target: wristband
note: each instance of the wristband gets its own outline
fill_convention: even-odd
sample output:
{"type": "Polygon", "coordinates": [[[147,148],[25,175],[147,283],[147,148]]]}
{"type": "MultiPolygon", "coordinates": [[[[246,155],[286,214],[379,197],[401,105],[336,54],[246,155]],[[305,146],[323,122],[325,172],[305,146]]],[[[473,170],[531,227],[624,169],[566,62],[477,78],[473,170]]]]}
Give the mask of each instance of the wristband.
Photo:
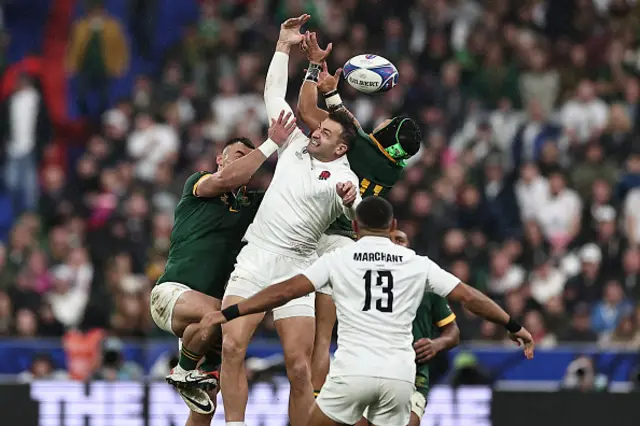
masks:
{"type": "Polygon", "coordinates": [[[510,318],[507,324],[505,324],[505,328],[511,333],[515,333],[519,332],[522,328],[522,326],[517,322],[511,318],[510,318]]]}
{"type": "Polygon", "coordinates": [[[326,105],[331,110],[335,110],[343,106],[343,103],[341,98],[337,90],[333,90],[323,95],[324,96],[326,105]]]}
{"type": "Polygon", "coordinates": [[[262,152],[265,157],[268,158],[275,152],[277,151],[279,147],[275,142],[270,139],[268,139],[260,145],[257,149],[262,152]]]}
{"type": "Polygon", "coordinates": [[[240,316],[241,316],[239,310],[238,306],[239,305],[235,304],[226,308],[221,311],[222,315],[226,318],[227,321],[231,321],[236,318],[240,316]]]}
{"type": "Polygon", "coordinates": [[[312,63],[309,63],[307,71],[305,78],[305,81],[309,81],[313,82],[317,84],[321,70],[321,65],[312,63]]]}

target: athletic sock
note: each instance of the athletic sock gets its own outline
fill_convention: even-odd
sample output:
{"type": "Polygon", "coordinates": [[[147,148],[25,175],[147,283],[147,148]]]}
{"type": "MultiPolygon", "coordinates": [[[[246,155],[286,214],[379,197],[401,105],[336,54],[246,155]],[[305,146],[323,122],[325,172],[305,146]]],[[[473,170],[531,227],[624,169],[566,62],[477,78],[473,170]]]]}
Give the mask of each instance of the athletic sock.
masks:
{"type": "Polygon", "coordinates": [[[187,349],[183,346],[181,349],[180,354],[178,365],[185,370],[190,371],[195,369],[202,356],[195,353],[187,349]]]}
{"type": "Polygon", "coordinates": [[[207,372],[212,372],[217,371],[221,363],[222,359],[220,354],[212,353],[207,353],[204,358],[204,360],[200,366],[200,370],[207,372]]]}
{"type": "Polygon", "coordinates": [[[313,391],[314,397],[315,398],[317,398],[320,393],[320,390],[315,390],[313,391]]]}

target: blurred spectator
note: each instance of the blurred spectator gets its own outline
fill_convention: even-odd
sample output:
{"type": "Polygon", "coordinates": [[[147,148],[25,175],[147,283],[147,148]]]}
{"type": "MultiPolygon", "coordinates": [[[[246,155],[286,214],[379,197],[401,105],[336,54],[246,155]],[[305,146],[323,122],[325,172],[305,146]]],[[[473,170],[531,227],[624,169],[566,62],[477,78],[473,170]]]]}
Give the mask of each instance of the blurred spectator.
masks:
{"type": "Polygon", "coordinates": [[[541,210],[548,201],[550,196],[549,185],[547,179],[540,175],[536,164],[532,162],[526,162],[520,170],[520,178],[517,182],[515,188],[518,203],[522,220],[534,220],[541,215],[541,210]]]}
{"type": "Polygon", "coordinates": [[[591,310],[588,304],[584,303],[580,303],[574,307],[570,324],[559,332],[559,340],[568,342],[583,343],[593,343],[597,341],[598,336],[591,328],[591,310]]]}
{"type": "Polygon", "coordinates": [[[100,357],[101,361],[97,371],[93,375],[93,379],[107,381],[133,381],[140,380],[143,376],[143,372],[140,366],[132,362],[124,360],[123,355],[123,342],[116,338],[108,337],[102,344],[102,352],[100,357]]]}
{"type": "Polygon", "coordinates": [[[518,170],[523,163],[537,161],[541,158],[543,148],[548,141],[555,140],[560,136],[561,128],[549,120],[547,115],[538,100],[533,99],[527,103],[527,120],[517,128],[513,142],[509,148],[511,155],[511,159],[515,168],[518,170]]]}
{"type": "Polygon", "coordinates": [[[558,254],[563,253],[579,234],[581,223],[581,215],[582,203],[580,198],[574,190],[567,187],[566,183],[566,179],[563,173],[559,171],[550,173],[549,180],[550,196],[546,204],[540,209],[538,219],[544,234],[551,244],[553,252],[558,254]]]}
{"type": "Polygon", "coordinates": [[[603,335],[599,342],[600,346],[606,348],[618,348],[636,350],[640,349],[640,331],[637,324],[635,312],[630,312],[621,318],[616,328],[612,332],[603,335]]]}
{"type": "Polygon", "coordinates": [[[30,76],[21,74],[13,92],[4,102],[0,103],[0,164],[3,164],[3,174],[4,184],[11,198],[15,214],[19,214],[25,210],[33,210],[37,207],[38,195],[38,162],[41,158],[43,147],[50,142],[51,132],[46,106],[39,91],[35,86],[30,76]]]}
{"type": "Polygon", "coordinates": [[[592,359],[586,356],[582,356],[573,361],[568,367],[563,382],[563,387],[567,389],[583,392],[602,391],[606,390],[608,383],[606,376],[597,373],[592,359]]]}
{"type": "Polygon", "coordinates": [[[551,333],[550,333],[546,327],[544,319],[539,310],[531,310],[526,313],[524,319],[523,326],[529,330],[532,335],[537,346],[542,347],[542,348],[555,346],[556,342],[556,337],[551,333]]]}
{"type": "Polygon", "coordinates": [[[596,142],[592,142],[586,147],[585,158],[583,162],[574,165],[571,176],[572,185],[581,197],[583,199],[588,199],[595,181],[600,179],[610,185],[614,184],[618,176],[617,168],[614,162],[605,158],[604,152],[602,146],[596,142]]]}
{"type": "Polygon", "coordinates": [[[178,137],[174,130],[170,126],[156,123],[149,114],[141,114],[136,121],[136,130],[129,138],[127,147],[129,155],[137,161],[136,176],[141,180],[149,183],[153,181],[157,169],[162,163],[173,164],[177,159],[176,157],[178,149],[178,137]]]}
{"type": "Polygon", "coordinates": [[[611,332],[616,329],[621,320],[624,316],[629,314],[632,308],[630,302],[625,297],[622,287],[619,282],[613,280],[608,282],[605,286],[602,299],[594,308],[592,315],[592,328],[597,333],[604,333],[611,332]]]}
{"type": "Polygon", "coordinates": [[[604,286],[602,281],[601,266],[602,255],[598,246],[592,243],[582,246],[579,252],[579,256],[581,263],[581,269],[579,274],[569,279],[566,285],[564,295],[567,305],[571,308],[579,302],[595,303],[601,296],[604,286]]]}
{"type": "Polygon", "coordinates": [[[565,104],[562,109],[562,123],[567,136],[571,144],[582,144],[599,137],[602,132],[606,127],[608,118],[608,108],[605,102],[600,99],[596,96],[595,90],[592,82],[587,80],[583,80],[578,87],[576,91],[576,96],[565,104]]]}
{"type": "Polygon", "coordinates": [[[486,287],[489,294],[500,296],[507,292],[519,289],[523,283],[525,278],[525,272],[521,267],[511,264],[511,261],[506,253],[502,251],[495,251],[491,257],[490,270],[486,287]]]}
{"type": "Polygon", "coordinates": [[[535,268],[529,279],[531,296],[534,300],[540,304],[544,304],[553,298],[563,293],[566,278],[560,269],[553,267],[551,258],[540,258],[535,268]]]}
{"type": "Polygon", "coordinates": [[[548,57],[546,52],[541,49],[536,49],[529,55],[529,69],[520,76],[520,95],[524,104],[528,104],[531,102],[538,102],[544,116],[548,116],[552,111],[559,94],[560,86],[560,80],[558,72],[548,67],[548,57]]]}
{"type": "Polygon", "coordinates": [[[78,83],[79,108],[83,114],[87,114],[91,111],[89,105],[90,94],[97,93],[99,100],[97,111],[98,115],[107,109],[109,102],[109,84],[111,79],[121,77],[129,66],[129,47],[120,23],[109,15],[104,8],[101,0],[92,0],[86,16],[80,19],[73,24],[66,61],[68,71],[78,76],[78,83]]]}
{"type": "Polygon", "coordinates": [[[63,370],[56,369],[53,361],[48,354],[42,353],[44,354],[36,354],[32,361],[29,370],[23,372],[18,375],[18,380],[21,382],[30,382],[34,380],[63,380],[67,378],[67,373],[63,370]]]}

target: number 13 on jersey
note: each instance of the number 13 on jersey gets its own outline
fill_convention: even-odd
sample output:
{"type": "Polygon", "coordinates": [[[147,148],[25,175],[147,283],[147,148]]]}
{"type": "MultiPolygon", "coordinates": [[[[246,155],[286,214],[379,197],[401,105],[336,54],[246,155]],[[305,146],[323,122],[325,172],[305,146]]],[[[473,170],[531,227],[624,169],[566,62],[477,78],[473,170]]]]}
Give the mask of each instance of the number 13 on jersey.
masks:
{"type": "Polygon", "coordinates": [[[362,311],[368,311],[371,309],[372,299],[372,283],[374,275],[376,280],[375,286],[382,288],[383,297],[376,299],[375,308],[377,311],[386,313],[393,312],[393,276],[390,270],[381,270],[377,271],[367,270],[363,277],[365,286],[365,299],[362,311]]]}

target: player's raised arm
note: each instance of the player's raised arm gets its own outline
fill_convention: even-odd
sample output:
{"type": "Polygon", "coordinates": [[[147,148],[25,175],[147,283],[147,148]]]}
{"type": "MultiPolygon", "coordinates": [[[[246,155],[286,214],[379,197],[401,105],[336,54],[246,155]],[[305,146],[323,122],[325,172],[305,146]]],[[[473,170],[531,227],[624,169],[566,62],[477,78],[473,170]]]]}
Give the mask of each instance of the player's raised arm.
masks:
{"type": "Polygon", "coordinates": [[[296,128],[296,121],[291,112],[286,113],[282,110],[276,121],[272,119],[271,127],[269,129],[269,138],[256,149],[234,161],[216,173],[205,175],[196,183],[193,190],[193,194],[198,197],[214,197],[230,191],[249,182],[254,173],[259,169],[266,159],[272,155],[278,148],[284,144],[296,128]]]}
{"type": "Polygon", "coordinates": [[[328,109],[333,110],[341,109],[348,113],[358,128],[362,128],[354,115],[344,106],[337,90],[342,69],[338,69],[333,75],[329,73],[326,60],[332,49],[332,45],[330,42],[325,49],[321,49],[318,43],[316,33],[307,31],[304,36],[304,40],[300,48],[306,55],[309,63],[306,75],[302,85],[298,101],[298,112],[302,121],[311,129],[317,128],[328,116],[328,112],[318,107],[318,92],[322,93],[328,109]]]}
{"type": "Polygon", "coordinates": [[[280,33],[275,52],[272,58],[268,71],[265,83],[264,98],[267,114],[270,119],[276,119],[281,110],[291,111],[291,107],[285,101],[288,82],[288,72],[289,54],[292,46],[297,45],[303,40],[303,34],[300,33],[300,29],[304,23],[308,21],[309,15],[304,14],[296,18],[290,18],[281,25],[280,33]]]}
{"type": "Polygon", "coordinates": [[[459,302],[467,309],[477,315],[487,320],[505,327],[509,333],[510,338],[520,345],[524,345],[524,351],[527,358],[532,359],[534,351],[534,342],[530,333],[523,327],[510,317],[510,315],[491,299],[476,289],[460,281],[457,277],[446,271],[430,260],[426,258],[428,271],[427,285],[430,290],[437,294],[450,300],[459,302]]]}
{"type": "Polygon", "coordinates": [[[355,217],[355,211],[358,205],[362,200],[357,184],[357,178],[336,184],[336,192],[342,201],[342,205],[343,211],[346,217],[352,221],[355,217]]]}

